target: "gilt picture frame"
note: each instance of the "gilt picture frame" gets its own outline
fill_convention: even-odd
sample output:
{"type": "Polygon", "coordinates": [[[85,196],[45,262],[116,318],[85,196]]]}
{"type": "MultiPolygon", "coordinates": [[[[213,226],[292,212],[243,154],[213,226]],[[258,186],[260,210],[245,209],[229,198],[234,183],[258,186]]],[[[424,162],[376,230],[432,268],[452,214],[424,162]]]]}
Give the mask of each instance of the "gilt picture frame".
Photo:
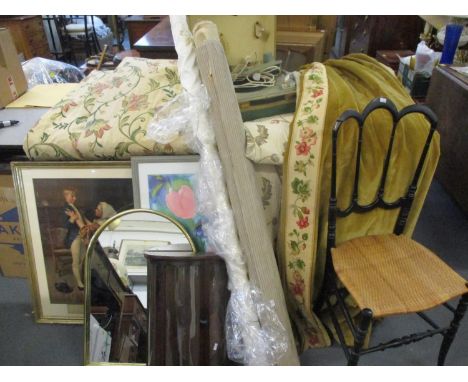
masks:
{"type": "Polygon", "coordinates": [[[84,299],[84,287],[79,285],[84,278],[82,265],[86,250],[86,238],[80,235],[80,228],[70,227],[78,222],[98,222],[96,209],[100,203],[106,202],[114,213],[133,208],[131,169],[130,162],[113,161],[115,162],[12,162],[11,166],[13,175],[21,229],[28,267],[29,280],[36,323],[50,323],[79,324],[83,323],[84,299]],[[75,199],[69,199],[73,194],[75,199]]]}
{"type": "Polygon", "coordinates": [[[156,240],[133,240],[125,239],[121,241],[118,260],[127,270],[129,277],[134,276],[147,276],[147,270],[146,259],[144,253],[149,250],[162,246],[170,244],[170,241],[156,240]]]}

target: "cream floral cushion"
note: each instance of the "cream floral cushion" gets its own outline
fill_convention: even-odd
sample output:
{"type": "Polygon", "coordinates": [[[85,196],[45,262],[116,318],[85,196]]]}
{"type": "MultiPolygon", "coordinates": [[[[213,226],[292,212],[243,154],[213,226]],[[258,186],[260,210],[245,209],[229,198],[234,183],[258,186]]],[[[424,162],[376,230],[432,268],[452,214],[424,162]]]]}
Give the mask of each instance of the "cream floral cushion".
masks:
{"type": "Polygon", "coordinates": [[[281,199],[281,166],[268,165],[262,164],[254,164],[258,190],[261,197],[267,225],[272,242],[275,242],[278,230],[279,218],[281,199]]]}
{"type": "Polygon", "coordinates": [[[262,164],[267,164],[282,165],[284,158],[284,152],[288,141],[290,124],[295,114],[283,114],[271,117],[260,119],[243,123],[246,131],[246,156],[255,163],[262,164]]]}
{"type": "Polygon", "coordinates": [[[95,160],[128,159],[132,156],[167,154],[185,154],[190,152],[180,138],[168,144],[160,144],[147,135],[147,126],[156,110],[181,92],[181,87],[176,64],[174,60],[154,60],[128,57],[113,71],[93,71],[78,87],[47,112],[28,134],[24,143],[24,150],[29,158],[39,160],[95,160]]]}

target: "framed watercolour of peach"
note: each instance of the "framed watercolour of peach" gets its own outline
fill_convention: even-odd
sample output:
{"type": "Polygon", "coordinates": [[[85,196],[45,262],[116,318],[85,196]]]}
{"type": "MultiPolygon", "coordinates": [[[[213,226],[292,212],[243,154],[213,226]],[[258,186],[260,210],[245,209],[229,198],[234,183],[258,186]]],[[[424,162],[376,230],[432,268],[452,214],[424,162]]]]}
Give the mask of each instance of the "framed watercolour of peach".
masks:
{"type": "Polygon", "coordinates": [[[144,157],[132,157],[132,171],[134,202],[135,208],[147,208],[159,211],[177,220],[187,231],[195,244],[197,252],[206,252],[206,241],[203,229],[203,216],[198,212],[195,188],[199,171],[199,155],[191,156],[166,156],[144,157]]]}

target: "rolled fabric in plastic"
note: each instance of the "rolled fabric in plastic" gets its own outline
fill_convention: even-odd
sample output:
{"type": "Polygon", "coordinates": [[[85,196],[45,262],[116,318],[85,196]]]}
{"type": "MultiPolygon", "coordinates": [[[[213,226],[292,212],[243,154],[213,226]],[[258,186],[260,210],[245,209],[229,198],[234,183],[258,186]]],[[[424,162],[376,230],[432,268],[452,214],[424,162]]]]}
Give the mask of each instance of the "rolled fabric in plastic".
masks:
{"type": "Polygon", "coordinates": [[[178,57],[178,65],[180,80],[187,95],[179,109],[191,115],[187,120],[191,121],[193,141],[192,145],[200,155],[200,171],[196,189],[199,211],[206,219],[204,229],[210,246],[225,260],[229,281],[228,287],[231,292],[226,324],[228,355],[232,360],[249,365],[274,365],[288,347],[285,331],[278,319],[274,319],[276,313],[271,304],[263,301],[260,293],[250,283],[237,234],[232,210],[227,195],[220,158],[217,151],[213,128],[208,118],[208,96],[201,80],[197,64],[193,36],[189,30],[185,16],[170,16],[171,27],[178,57]],[[259,314],[272,316],[271,325],[260,327],[259,314]]]}

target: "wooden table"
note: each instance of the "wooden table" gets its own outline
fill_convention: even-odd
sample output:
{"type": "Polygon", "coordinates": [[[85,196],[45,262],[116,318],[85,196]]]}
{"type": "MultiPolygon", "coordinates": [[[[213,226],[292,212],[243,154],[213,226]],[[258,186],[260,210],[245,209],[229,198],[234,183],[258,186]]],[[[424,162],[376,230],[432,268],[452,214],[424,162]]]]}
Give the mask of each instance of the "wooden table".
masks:
{"type": "Polygon", "coordinates": [[[50,108],[10,108],[0,110],[0,120],[18,120],[19,124],[9,127],[0,129],[0,162],[4,161],[5,157],[17,155],[24,155],[23,147],[22,147],[27,134],[29,131],[50,108]]]}
{"type": "Polygon", "coordinates": [[[160,15],[148,16],[135,15],[125,18],[125,23],[127,27],[129,37],[130,47],[133,48],[134,44],[144,35],[156,25],[159,23],[164,16],[160,15]]]}
{"type": "Polygon", "coordinates": [[[439,119],[438,130],[440,134],[441,155],[436,173],[438,180],[459,204],[464,212],[468,214],[468,162],[466,158],[468,151],[468,126],[466,112],[468,101],[468,79],[452,69],[448,66],[440,66],[433,70],[431,81],[427,97],[427,105],[435,112],[439,119]]]}
{"type": "Polygon", "coordinates": [[[164,17],[159,24],[154,27],[135,43],[134,48],[140,53],[141,57],[148,58],[171,59],[177,59],[177,55],[172,35],[169,18],[168,17],[164,17]]]}

